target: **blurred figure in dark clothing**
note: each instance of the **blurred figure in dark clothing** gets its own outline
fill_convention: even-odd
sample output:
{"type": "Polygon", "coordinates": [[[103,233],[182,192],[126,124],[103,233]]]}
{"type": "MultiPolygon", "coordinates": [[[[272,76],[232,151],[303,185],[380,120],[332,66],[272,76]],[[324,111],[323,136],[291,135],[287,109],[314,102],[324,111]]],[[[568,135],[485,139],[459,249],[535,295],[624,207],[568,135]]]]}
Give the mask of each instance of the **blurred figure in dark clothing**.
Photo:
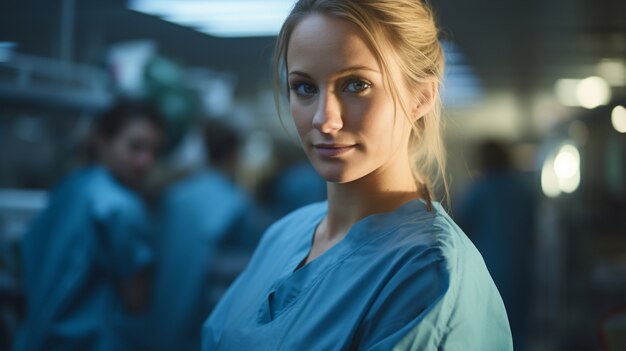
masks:
{"type": "Polygon", "coordinates": [[[145,243],[148,235],[148,216],[138,190],[144,179],[155,164],[164,133],[164,125],[158,113],[151,106],[138,103],[121,102],[102,114],[96,121],[92,154],[95,158],[93,164],[71,173],[51,192],[48,205],[25,235],[22,243],[23,263],[23,287],[27,304],[26,318],[15,345],[16,351],[72,351],[132,350],[127,334],[132,312],[138,312],[146,300],[146,269],[152,260],[152,252],[145,243]]]}
{"type": "Polygon", "coordinates": [[[274,146],[274,157],[279,164],[273,176],[260,186],[260,197],[264,207],[266,208],[274,221],[278,220],[293,211],[306,205],[326,200],[327,196],[326,191],[326,181],[317,173],[315,169],[308,160],[300,147],[291,142],[281,141],[277,140],[274,146]]]}
{"type": "Polygon", "coordinates": [[[278,219],[299,208],[312,203],[326,200],[326,183],[315,170],[308,161],[303,160],[290,165],[277,175],[272,187],[273,193],[273,206],[274,218],[278,219]]]}
{"type": "Polygon", "coordinates": [[[512,169],[509,153],[502,143],[495,141],[486,141],[479,146],[479,162],[482,173],[466,190],[455,212],[456,220],[480,251],[505,303],[512,331],[515,350],[523,350],[530,289],[529,266],[530,245],[534,228],[534,212],[535,206],[534,191],[521,173],[512,169]]]}
{"type": "Polygon", "coordinates": [[[146,337],[150,350],[163,350],[194,351],[200,349],[200,334],[202,323],[223,292],[247,262],[265,225],[251,197],[235,183],[235,177],[242,138],[234,128],[222,121],[212,120],[204,125],[204,140],[210,165],[166,187],[159,201],[157,222],[159,235],[156,254],[155,284],[150,317],[151,331],[146,337]]]}

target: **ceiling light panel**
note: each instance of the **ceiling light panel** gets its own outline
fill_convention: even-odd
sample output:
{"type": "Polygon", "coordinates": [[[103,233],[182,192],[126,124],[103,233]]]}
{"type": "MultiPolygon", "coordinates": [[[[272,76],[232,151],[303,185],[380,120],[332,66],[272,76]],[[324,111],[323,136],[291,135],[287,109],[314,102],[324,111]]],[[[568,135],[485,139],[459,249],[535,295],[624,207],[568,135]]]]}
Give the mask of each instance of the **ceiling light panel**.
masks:
{"type": "Polygon", "coordinates": [[[272,36],[277,35],[283,22],[293,6],[294,0],[265,0],[261,1],[243,0],[217,1],[217,0],[131,0],[128,6],[132,10],[159,17],[163,19],[180,25],[187,26],[214,36],[223,37],[241,37],[272,36]]]}

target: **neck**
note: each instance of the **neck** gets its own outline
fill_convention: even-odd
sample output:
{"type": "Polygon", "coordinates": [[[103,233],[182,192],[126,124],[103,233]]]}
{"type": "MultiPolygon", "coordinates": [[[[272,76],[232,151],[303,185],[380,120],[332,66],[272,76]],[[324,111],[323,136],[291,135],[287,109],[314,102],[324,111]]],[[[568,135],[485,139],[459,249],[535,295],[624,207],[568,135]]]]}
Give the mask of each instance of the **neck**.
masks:
{"type": "Polygon", "coordinates": [[[340,240],[357,221],[373,214],[393,211],[410,200],[419,198],[418,188],[413,178],[408,162],[402,169],[395,168],[393,172],[380,171],[354,181],[346,183],[328,183],[328,214],[320,226],[328,239],[340,240]]]}

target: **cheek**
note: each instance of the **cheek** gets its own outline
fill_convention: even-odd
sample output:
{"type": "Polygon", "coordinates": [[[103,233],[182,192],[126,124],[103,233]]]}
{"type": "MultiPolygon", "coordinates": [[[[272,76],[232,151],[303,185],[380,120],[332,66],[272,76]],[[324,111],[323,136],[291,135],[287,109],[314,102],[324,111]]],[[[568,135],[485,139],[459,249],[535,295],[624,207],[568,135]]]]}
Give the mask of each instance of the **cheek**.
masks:
{"type": "Polygon", "coordinates": [[[381,104],[373,104],[365,113],[360,123],[359,129],[367,139],[372,152],[385,154],[398,152],[402,146],[408,141],[410,134],[411,127],[406,118],[402,116],[401,109],[394,111],[393,104],[388,102],[381,104]]]}
{"type": "Polygon", "coordinates": [[[388,137],[388,133],[392,130],[394,125],[393,110],[393,106],[385,100],[380,101],[373,101],[368,104],[359,106],[359,108],[355,110],[357,118],[353,119],[354,126],[366,134],[381,137],[388,137]]]}
{"type": "Polygon", "coordinates": [[[301,137],[305,135],[311,128],[312,124],[311,116],[309,113],[310,109],[305,106],[295,103],[290,104],[290,112],[296,128],[301,137]]]}

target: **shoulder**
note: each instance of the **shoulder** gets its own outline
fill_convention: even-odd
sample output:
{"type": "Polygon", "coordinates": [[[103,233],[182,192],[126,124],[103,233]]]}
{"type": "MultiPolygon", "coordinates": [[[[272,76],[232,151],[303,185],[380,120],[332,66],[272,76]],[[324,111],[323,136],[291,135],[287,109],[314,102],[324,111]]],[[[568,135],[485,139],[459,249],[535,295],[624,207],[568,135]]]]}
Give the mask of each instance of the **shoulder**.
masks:
{"type": "Polygon", "coordinates": [[[426,312],[418,324],[410,325],[397,349],[402,350],[417,350],[439,347],[454,349],[464,349],[466,345],[456,343],[469,340],[478,345],[483,345],[485,350],[508,350],[510,337],[506,313],[501,298],[478,250],[439,204],[435,204],[432,212],[416,216],[402,223],[398,228],[398,232],[405,231],[403,244],[410,253],[401,261],[406,262],[399,271],[402,275],[398,286],[407,285],[406,291],[420,291],[419,297],[425,297],[423,306],[418,306],[426,312]],[[432,323],[440,328],[438,332],[418,327],[424,323],[432,323]],[[501,349],[493,345],[504,345],[501,349]]]}
{"type": "MultiPolygon", "coordinates": [[[[468,257],[473,257],[475,249],[464,233],[454,222],[440,204],[434,202],[432,211],[425,210],[425,204],[417,202],[418,206],[412,205],[400,209],[394,217],[386,218],[386,231],[372,243],[378,251],[378,255],[386,261],[390,260],[404,262],[404,269],[413,270],[430,269],[445,277],[445,279],[436,279],[447,285],[453,283],[452,279],[465,264],[468,257]]],[[[370,227],[375,227],[377,223],[371,222],[365,224],[370,227]]]]}
{"type": "Polygon", "coordinates": [[[442,344],[444,348],[461,349],[463,340],[471,336],[475,340],[475,344],[486,350],[511,350],[510,342],[511,336],[506,311],[501,297],[480,253],[464,233],[444,211],[440,211],[434,224],[437,232],[437,247],[445,259],[446,269],[449,273],[449,285],[448,290],[442,302],[441,313],[447,317],[448,334],[442,344]]]}
{"type": "Polygon", "coordinates": [[[143,201],[137,193],[119,183],[106,169],[99,167],[93,167],[85,171],[85,185],[84,193],[87,198],[92,210],[98,218],[111,216],[120,217],[134,217],[146,215],[143,201]]]}
{"type": "Polygon", "coordinates": [[[105,168],[98,166],[92,166],[75,170],[66,175],[54,188],[51,195],[54,199],[62,201],[66,203],[70,202],[75,203],[82,203],[86,202],[101,205],[115,203],[135,203],[139,200],[135,193],[118,183],[109,172],[105,168]]]}
{"type": "MultiPolygon", "coordinates": [[[[400,219],[392,221],[395,226],[390,228],[388,232],[372,243],[378,255],[377,261],[381,261],[398,268],[394,274],[398,275],[397,279],[404,279],[408,285],[420,285],[425,282],[434,289],[432,299],[437,301],[444,296],[447,304],[453,305],[457,303],[460,294],[471,295],[475,292],[488,291],[492,294],[498,295],[490,275],[479,252],[461,229],[455,223],[440,204],[435,203],[432,211],[407,211],[400,219]]],[[[480,295],[472,297],[480,300],[480,295]]]]}
{"type": "Polygon", "coordinates": [[[481,255],[474,245],[461,228],[457,225],[440,204],[435,203],[433,207],[433,212],[432,217],[423,222],[423,226],[422,230],[428,237],[431,243],[431,247],[439,253],[445,263],[445,267],[450,275],[450,284],[453,291],[458,289],[462,285],[472,284],[476,282],[487,283],[493,285],[491,278],[481,255]]]}
{"type": "Polygon", "coordinates": [[[420,325],[429,325],[436,328],[417,328],[421,330],[428,330],[428,344],[422,344],[423,349],[430,349],[442,340],[450,317],[450,296],[455,289],[453,287],[459,259],[458,247],[460,246],[458,229],[439,205],[435,206],[432,211],[428,211],[424,203],[418,201],[403,206],[392,213],[372,218],[363,224],[363,243],[359,249],[367,259],[358,259],[358,271],[352,274],[368,281],[377,281],[373,295],[374,299],[368,310],[365,322],[360,328],[360,333],[363,337],[360,343],[363,348],[392,349],[407,334],[414,328],[420,325]]]}
{"type": "Polygon", "coordinates": [[[458,265],[458,261],[463,259],[467,255],[475,255],[475,248],[463,232],[450,217],[442,206],[438,203],[434,203],[431,211],[426,210],[425,204],[418,201],[404,206],[393,213],[382,218],[375,218],[362,224],[363,230],[380,232],[374,244],[384,252],[394,255],[400,253],[404,253],[422,255],[424,251],[432,252],[445,261],[449,269],[453,269],[458,265]]]}

